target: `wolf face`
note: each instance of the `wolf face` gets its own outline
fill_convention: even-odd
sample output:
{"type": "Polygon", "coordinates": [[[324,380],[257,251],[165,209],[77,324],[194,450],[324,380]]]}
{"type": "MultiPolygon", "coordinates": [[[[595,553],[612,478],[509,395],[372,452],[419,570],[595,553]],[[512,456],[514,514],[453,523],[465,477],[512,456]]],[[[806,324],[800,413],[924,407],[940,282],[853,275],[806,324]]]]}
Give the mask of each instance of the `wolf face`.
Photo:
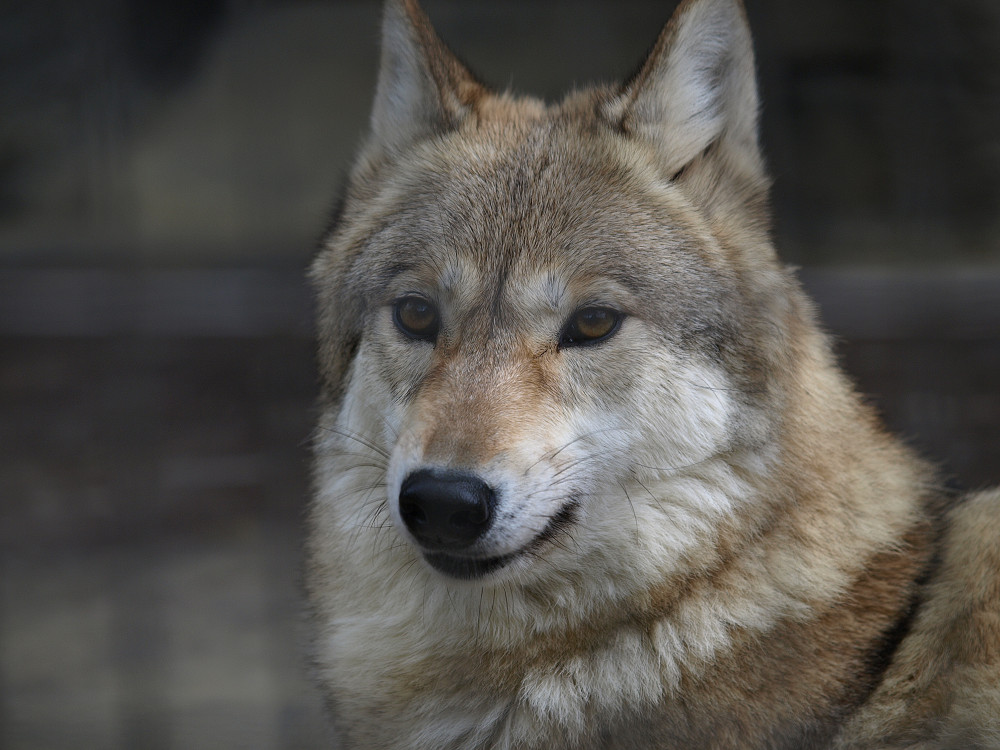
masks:
{"type": "Polygon", "coordinates": [[[752,61],[741,10],[731,2],[704,3],[683,14],[637,77],[622,90],[576,95],[554,107],[487,93],[433,40],[414,6],[390,5],[387,10],[387,45],[373,121],[374,137],[360,163],[343,217],[314,273],[322,291],[335,289],[324,316],[343,315],[345,293],[353,299],[352,320],[334,322],[348,328],[356,354],[344,372],[326,370],[333,383],[343,383],[345,412],[335,429],[376,442],[387,455],[385,510],[394,528],[434,570],[453,578],[528,576],[552,554],[588,557],[608,542],[594,538],[615,531],[627,547],[650,512],[672,529],[671,559],[684,553],[689,529],[732,510],[733,497],[710,490],[669,501],[648,498],[648,485],[700,471],[719,457],[760,450],[774,426],[764,412],[779,395],[762,374],[774,355],[761,340],[761,326],[780,327],[783,275],[774,262],[759,209],[765,184],[756,145],[752,61]],[[742,285],[746,265],[754,267],[756,289],[742,285]],[[705,58],[691,63],[686,45],[705,58]],[[712,225],[725,220],[725,235],[712,225]]]}

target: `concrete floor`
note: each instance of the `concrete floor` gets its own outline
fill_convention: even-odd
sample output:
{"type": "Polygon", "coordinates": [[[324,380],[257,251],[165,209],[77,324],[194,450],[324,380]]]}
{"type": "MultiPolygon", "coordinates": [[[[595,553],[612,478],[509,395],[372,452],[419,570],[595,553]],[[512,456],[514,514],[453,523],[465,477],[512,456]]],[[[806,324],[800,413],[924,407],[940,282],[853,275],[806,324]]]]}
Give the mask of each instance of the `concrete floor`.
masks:
{"type": "MultiPolygon", "coordinates": [[[[308,442],[315,385],[311,346],[307,336],[175,336],[121,333],[107,336],[8,336],[0,339],[0,685],[0,747],[9,750],[123,748],[329,748],[318,698],[305,675],[298,566],[302,516],[308,492],[308,442]]],[[[895,428],[904,433],[968,487],[1000,480],[1000,328],[979,337],[857,340],[839,347],[845,364],[895,428]]]]}

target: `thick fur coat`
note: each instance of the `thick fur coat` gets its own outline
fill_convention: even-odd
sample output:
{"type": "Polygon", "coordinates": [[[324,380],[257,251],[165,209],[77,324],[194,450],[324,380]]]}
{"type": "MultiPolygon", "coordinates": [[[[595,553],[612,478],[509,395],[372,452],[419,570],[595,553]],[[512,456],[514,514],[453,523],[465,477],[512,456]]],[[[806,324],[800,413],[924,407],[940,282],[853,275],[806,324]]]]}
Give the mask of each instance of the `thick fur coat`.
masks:
{"type": "Polygon", "coordinates": [[[306,583],[315,620],[314,658],[341,745],[348,748],[1000,748],[1000,494],[948,499],[930,469],[884,430],[841,373],[796,278],[779,261],[771,244],[767,177],[758,143],[758,107],[750,33],[739,0],[685,0],[637,73],[621,86],[587,89],[552,104],[487,89],[442,45],[415,0],[388,0],[371,132],[354,167],[341,211],[314,264],[323,395],[315,446],[315,497],[310,517],[306,583]]]}

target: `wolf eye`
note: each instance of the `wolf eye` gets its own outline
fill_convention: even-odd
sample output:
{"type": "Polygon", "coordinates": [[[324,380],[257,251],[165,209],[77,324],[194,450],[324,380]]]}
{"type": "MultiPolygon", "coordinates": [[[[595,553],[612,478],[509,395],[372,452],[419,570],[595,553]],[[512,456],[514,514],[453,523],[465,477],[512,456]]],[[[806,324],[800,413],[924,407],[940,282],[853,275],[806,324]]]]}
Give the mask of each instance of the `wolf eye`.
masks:
{"type": "Polygon", "coordinates": [[[438,313],[434,305],[427,299],[417,296],[407,296],[395,301],[393,311],[394,321],[398,329],[411,338],[433,342],[436,338],[440,322],[438,313]]]}
{"type": "Polygon", "coordinates": [[[610,337],[618,330],[624,316],[617,311],[609,308],[596,306],[582,308],[575,312],[567,322],[561,333],[559,343],[560,347],[571,346],[582,346],[595,344],[610,337]]]}

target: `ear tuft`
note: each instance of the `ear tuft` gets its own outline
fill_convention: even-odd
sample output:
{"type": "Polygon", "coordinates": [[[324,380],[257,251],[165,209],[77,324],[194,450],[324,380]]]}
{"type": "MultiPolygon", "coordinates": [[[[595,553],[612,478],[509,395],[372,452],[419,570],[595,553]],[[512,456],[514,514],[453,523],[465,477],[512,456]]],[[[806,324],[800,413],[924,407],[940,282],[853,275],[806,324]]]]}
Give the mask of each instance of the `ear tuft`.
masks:
{"type": "Polygon", "coordinates": [[[470,112],[485,90],[437,36],[428,18],[415,0],[386,0],[384,9],[380,68],[371,118],[371,127],[375,142],[387,150],[399,149],[420,138],[457,126],[470,112]]]}
{"type": "Polygon", "coordinates": [[[752,42],[742,3],[738,0],[686,0],[677,9],[639,71],[605,107],[604,115],[621,131],[643,138],[655,145],[660,154],[664,172],[671,176],[684,169],[710,147],[720,143],[743,152],[742,156],[761,164],[757,136],[758,104],[752,42]]]}

